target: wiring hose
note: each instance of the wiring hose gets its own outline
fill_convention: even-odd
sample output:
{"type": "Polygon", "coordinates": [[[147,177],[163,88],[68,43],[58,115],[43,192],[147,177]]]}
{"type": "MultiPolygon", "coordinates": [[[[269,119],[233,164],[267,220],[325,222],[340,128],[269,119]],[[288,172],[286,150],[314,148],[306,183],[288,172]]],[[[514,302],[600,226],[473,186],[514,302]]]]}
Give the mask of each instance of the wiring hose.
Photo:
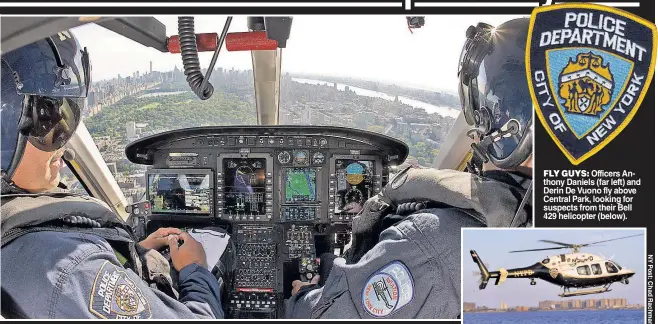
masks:
{"type": "Polygon", "coordinates": [[[178,28],[183,66],[183,71],[186,76],[186,80],[194,93],[202,100],[207,100],[213,95],[214,88],[210,82],[206,82],[204,87],[203,85],[204,77],[201,70],[196,41],[196,35],[194,29],[194,17],[178,17],[178,28]]]}

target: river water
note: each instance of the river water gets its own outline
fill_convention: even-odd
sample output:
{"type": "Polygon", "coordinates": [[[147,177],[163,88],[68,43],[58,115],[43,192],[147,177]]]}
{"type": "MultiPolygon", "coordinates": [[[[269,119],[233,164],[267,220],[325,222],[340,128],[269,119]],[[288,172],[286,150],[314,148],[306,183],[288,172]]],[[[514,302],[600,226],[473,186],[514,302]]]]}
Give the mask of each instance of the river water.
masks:
{"type": "MultiPolygon", "coordinates": [[[[429,113],[437,113],[443,116],[449,116],[454,118],[458,117],[460,111],[454,108],[443,106],[438,106],[406,97],[402,96],[398,96],[398,99],[403,103],[416,108],[423,108],[429,113]]],[[[391,95],[384,93],[360,88],[338,83],[336,88],[341,91],[345,91],[345,87],[348,86],[350,90],[355,92],[357,95],[383,99],[393,101],[395,100],[395,95],[391,95]]],[[[334,82],[329,82],[317,80],[298,78],[292,78],[292,81],[300,83],[333,86],[334,82]]]]}

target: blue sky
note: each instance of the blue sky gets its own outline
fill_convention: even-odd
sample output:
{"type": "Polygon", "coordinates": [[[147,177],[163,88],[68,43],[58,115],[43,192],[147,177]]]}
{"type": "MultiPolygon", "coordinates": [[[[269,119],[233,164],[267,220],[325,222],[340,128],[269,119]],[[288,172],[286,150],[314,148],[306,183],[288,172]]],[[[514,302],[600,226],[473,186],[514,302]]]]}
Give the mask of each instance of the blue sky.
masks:
{"type": "MultiPolygon", "coordinates": [[[[513,250],[553,247],[553,245],[537,241],[542,239],[581,244],[643,233],[643,230],[613,230],[597,229],[579,230],[557,229],[527,229],[477,230],[465,229],[463,233],[463,299],[467,302],[472,302],[490,307],[498,307],[502,301],[511,307],[520,305],[537,306],[539,301],[562,299],[558,295],[563,290],[558,286],[539,280],[536,286],[530,286],[530,279],[509,279],[499,286],[494,286],[494,280],[490,280],[489,284],[485,290],[478,290],[478,276],[473,275],[477,267],[470,257],[469,250],[475,249],[490,271],[495,271],[501,268],[512,268],[528,266],[537,262],[550,255],[558,254],[562,251],[569,253],[570,249],[517,253],[508,253],[513,250]]],[[[612,291],[602,294],[577,297],[572,299],[607,298],[625,297],[630,304],[644,304],[645,272],[644,265],[646,257],[645,246],[646,235],[602,243],[598,246],[583,248],[582,252],[597,254],[610,258],[625,268],[630,268],[636,272],[628,285],[616,283],[611,286],[612,291]]]]}

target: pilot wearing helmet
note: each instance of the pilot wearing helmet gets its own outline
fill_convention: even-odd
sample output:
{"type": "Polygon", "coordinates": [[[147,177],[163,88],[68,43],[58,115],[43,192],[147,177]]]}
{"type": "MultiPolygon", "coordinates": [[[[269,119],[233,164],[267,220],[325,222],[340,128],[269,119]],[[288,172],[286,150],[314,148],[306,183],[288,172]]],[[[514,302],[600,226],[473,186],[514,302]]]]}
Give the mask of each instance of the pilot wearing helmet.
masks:
{"type": "Polygon", "coordinates": [[[103,202],[93,198],[52,191],[59,183],[64,147],[74,133],[80,121],[82,107],[90,85],[90,66],[88,54],[68,30],[1,55],[1,62],[1,195],[2,235],[1,264],[2,316],[9,318],[222,318],[219,282],[207,269],[205,255],[202,246],[186,233],[172,228],[160,229],[141,242],[136,243],[130,229],[103,202]],[[173,267],[178,271],[177,291],[173,290],[167,260],[154,250],[169,245],[173,267]],[[169,290],[155,289],[168,286],[169,290]]]}
{"type": "Polygon", "coordinates": [[[532,142],[533,106],[526,78],[524,59],[529,19],[514,19],[495,28],[483,23],[469,28],[459,63],[459,91],[463,114],[468,124],[472,126],[467,135],[473,139],[472,150],[482,165],[476,172],[462,172],[453,170],[407,169],[392,177],[382,192],[367,201],[363,209],[353,220],[351,245],[340,259],[327,254],[321,256],[320,275],[308,283],[293,282],[292,297],[286,301],[286,316],[292,318],[458,318],[461,312],[461,242],[461,227],[523,227],[532,225],[531,189],[532,179],[532,142]]]}

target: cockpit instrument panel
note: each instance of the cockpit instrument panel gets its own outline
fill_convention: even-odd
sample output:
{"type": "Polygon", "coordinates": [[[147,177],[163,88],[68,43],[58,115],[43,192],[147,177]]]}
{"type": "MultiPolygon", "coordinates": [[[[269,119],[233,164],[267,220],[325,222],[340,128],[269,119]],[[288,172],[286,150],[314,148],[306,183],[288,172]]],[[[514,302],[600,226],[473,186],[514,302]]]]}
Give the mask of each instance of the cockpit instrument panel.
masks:
{"type": "Polygon", "coordinates": [[[353,217],[360,212],[367,200],[381,191],[389,179],[389,167],[399,165],[406,159],[408,148],[404,143],[383,135],[349,128],[305,126],[253,126],[207,127],[176,130],[143,138],[127,146],[126,153],[131,162],[154,166],[146,173],[147,199],[152,211],[146,216],[146,235],[160,227],[192,227],[219,226],[225,228],[235,241],[236,267],[227,282],[228,300],[223,300],[225,313],[230,318],[277,318],[283,315],[283,300],[289,297],[292,280],[310,280],[317,272],[317,257],[327,252],[343,251],[349,237],[353,217]]]}

